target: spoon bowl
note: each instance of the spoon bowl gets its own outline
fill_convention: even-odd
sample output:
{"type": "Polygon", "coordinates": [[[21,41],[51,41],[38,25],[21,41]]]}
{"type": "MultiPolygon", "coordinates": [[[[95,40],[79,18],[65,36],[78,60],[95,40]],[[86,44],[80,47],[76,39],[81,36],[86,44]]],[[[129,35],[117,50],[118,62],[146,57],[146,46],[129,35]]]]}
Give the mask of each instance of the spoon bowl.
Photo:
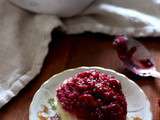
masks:
{"type": "Polygon", "coordinates": [[[153,77],[160,78],[160,74],[157,70],[155,66],[155,62],[151,54],[147,48],[142,44],[138,41],[137,41],[132,38],[130,38],[124,35],[119,35],[121,36],[117,36],[113,43],[114,46],[120,59],[123,63],[126,68],[136,74],[143,77],[147,77],[151,76],[153,77]]]}

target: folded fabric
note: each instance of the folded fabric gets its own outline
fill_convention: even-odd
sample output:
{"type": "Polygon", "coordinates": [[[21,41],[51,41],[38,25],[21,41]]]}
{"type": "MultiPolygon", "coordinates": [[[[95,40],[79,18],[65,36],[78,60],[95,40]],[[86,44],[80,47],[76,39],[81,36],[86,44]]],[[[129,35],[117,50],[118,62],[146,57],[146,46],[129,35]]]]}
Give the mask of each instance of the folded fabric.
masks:
{"type": "Polygon", "coordinates": [[[109,34],[113,35],[118,34],[126,34],[139,37],[140,36],[159,36],[160,34],[160,0],[96,0],[93,4],[86,9],[85,9],[81,15],[82,16],[73,17],[69,19],[65,19],[63,22],[68,33],[77,33],[85,31],[100,32],[109,34]]]}
{"type": "Polygon", "coordinates": [[[48,44],[51,40],[51,39],[50,35],[53,28],[60,25],[61,24],[57,17],[44,15],[37,15],[28,12],[16,7],[11,4],[6,0],[0,0],[0,55],[0,107],[1,107],[5,104],[13,97],[35,76],[39,73],[45,57],[48,51],[48,44]]]}
{"type": "Polygon", "coordinates": [[[12,4],[7,0],[0,0],[0,58],[0,107],[7,103],[13,97],[31,80],[39,73],[43,63],[45,57],[48,51],[48,45],[51,40],[51,31],[55,28],[59,26],[63,29],[68,33],[80,33],[86,31],[107,33],[112,35],[117,34],[128,34],[134,36],[146,36],[150,35],[155,36],[160,35],[160,23],[159,0],[133,0],[135,1],[127,0],[98,0],[93,3],[80,14],[76,16],[68,18],[63,18],[59,19],[57,16],[53,15],[35,14],[22,9],[12,4]]]}

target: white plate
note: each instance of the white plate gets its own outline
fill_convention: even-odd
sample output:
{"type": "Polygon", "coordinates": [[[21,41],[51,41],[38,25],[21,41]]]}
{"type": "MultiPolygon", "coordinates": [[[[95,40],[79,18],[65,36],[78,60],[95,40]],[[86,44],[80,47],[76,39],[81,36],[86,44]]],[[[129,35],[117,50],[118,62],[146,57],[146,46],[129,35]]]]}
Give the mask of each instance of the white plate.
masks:
{"type": "Polygon", "coordinates": [[[94,69],[108,74],[115,77],[117,79],[121,82],[123,92],[126,97],[128,106],[127,105],[128,111],[127,117],[128,116],[139,116],[144,120],[152,120],[152,114],[150,110],[150,104],[148,99],[140,87],[134,82],[129,79],[125,76],[110,69],[106,69],[99,67],[81,67],[77,68],[68,70],[65,71],[55,75],[45,82],[36,93],[33,98],[32,102],[30,106],[29,116],[29,120],[37,120],[38,116],[38,112],[42,110],[42,105],[44,105],[48,106],[48,99],[53,98],[56,94],[56,90],[57,86],[63,82],[66,79],[73,76],[78,73],[82,72],[83,71],[94,69]]]}
{"type": "Polygon", "coordinates": [[[79,14],[80,13],[94,1],[95,0],[10,0],[10,1],[19,6],[28,10],[38,13],[52,14],[62,17],[68,17],[79,14]]]}

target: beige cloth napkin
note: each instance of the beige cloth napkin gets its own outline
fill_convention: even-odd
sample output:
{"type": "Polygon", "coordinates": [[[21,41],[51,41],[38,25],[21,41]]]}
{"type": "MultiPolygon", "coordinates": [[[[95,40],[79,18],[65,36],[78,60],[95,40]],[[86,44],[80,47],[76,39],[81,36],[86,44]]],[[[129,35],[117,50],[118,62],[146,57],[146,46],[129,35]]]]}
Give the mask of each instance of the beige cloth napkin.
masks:
{"type": "Polygon", "coordinates": [[[64,22],[66,26],[66,31],[69,33],[77,33],[85,31],[100,32],[109,34],[113,35],[118,34],[126,34],[139,37],[140,36],[159,36],[160,34],[160,0],[97,0],[83,12],[81,16],[76,17],[68,19],[62,22],[64,22]]]}
{"type": "Polygon", "coordinates": [[[98,0],[94,3],[80,15],[76,17],[61,19],[53,15],[44,15],[36,14],[26,11],[15,6],[6,0],[0,0],[0,108],[5,104],[13,97],[31,80],[39,73],[42,66],[43,61],[48,51],[48,44],[51,40],[51,31],[58,26],[60,26],[68,33],[78,33],[86,31],[99,32],[107,33],[112,34],[118,34],[125,33],[136,36],[160,35],[160,22],[159,17],[160,17],[158,0],[138,0],[133,0],[136,2],[132,2],[129,0],[98,0]],[[140,1],[141,3],[145,3],[145,5],[137,4],[140,1]]]}
{"type": "Polygon", "coordinates": [[[48,43],[49,43],[51,39],[50,35],[53,28],[58,26],[61,24],[57,17],[44,15],[36,15],[23,10],[16,7],[11,4],[6,0],[0,0],[0,107],[1,107],[5,104],[21,90],[29,81],[39,73],[43,63],[43,61],[48,51],[48,43]]]}

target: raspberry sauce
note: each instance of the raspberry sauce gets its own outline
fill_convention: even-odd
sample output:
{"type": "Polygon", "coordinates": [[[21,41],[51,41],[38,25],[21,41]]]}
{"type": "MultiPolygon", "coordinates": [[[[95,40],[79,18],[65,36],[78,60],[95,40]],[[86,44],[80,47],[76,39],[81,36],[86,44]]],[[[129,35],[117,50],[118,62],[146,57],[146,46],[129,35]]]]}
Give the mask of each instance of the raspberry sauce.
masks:
{"type": "Polygon", "coordinates": [[[64,110],[65,110],[71,114],[75,115],[78,119],[83,120],[126,120],[127,108],[127,104],[124,95],[123,95],[120,82],[113,77],[110,76],[104,73],[99,72],[95,70],[92,70],[88,71],[82,72],[78,74],[71,78],[70,78],[57,89],[57,97],[59,102],[62,106],[64,110]]]}

